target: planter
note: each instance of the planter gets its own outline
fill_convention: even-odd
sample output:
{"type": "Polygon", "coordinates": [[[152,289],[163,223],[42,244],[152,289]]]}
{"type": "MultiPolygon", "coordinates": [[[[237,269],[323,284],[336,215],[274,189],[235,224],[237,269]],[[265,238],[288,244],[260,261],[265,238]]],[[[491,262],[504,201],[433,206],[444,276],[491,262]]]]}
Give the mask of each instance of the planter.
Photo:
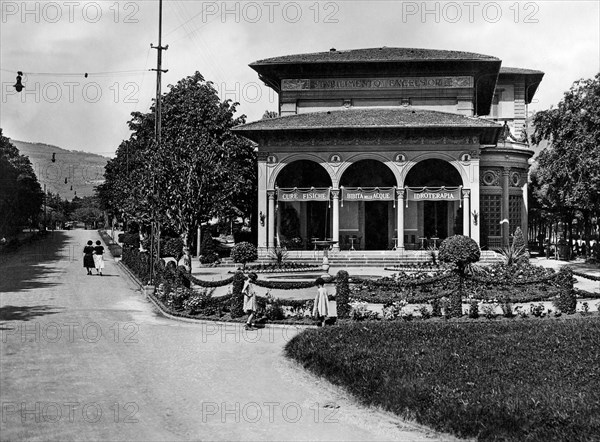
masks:
{"type": "Polygon", "coordinates": [[[153,295],[155,292],[155,286],[153,285],[147,285],[143,286],[143,291],[145,296],[153,295]]]}

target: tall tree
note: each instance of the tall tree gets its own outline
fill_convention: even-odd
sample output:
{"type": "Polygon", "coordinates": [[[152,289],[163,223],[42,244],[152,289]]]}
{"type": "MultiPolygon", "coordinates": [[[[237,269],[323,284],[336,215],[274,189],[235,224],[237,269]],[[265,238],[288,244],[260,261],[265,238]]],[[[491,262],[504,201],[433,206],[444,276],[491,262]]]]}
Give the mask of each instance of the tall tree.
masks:
{"type": "Polygon", "coordinates": [[[22,225],[34,225],[37,221],[42,205],[44,196],[30,161],[28,157],[20,154],[17,148],[12,144],[8,138],[3,136],[0,127],[0,175],[1,179],[0,192],[0,234],[5,235],[12,234],[22,225]]]}
{"type": "Polygon", "coordinates": [[[143,114],[135,113],[129,125],[133,132],[129,140],[123,142],[117,151],[117,155],[106,167],[105,183],[97,188],[104,208],[110,208],[142,224],[155,217],[168,227],[180,233],[186,241],[199,225],[216,217],[249,216],[255,192],[256,174],[256,161],[254,149],[248,141],[232,134],[230,128],[245,122],[245,116],[235,117],[237,105],[229,100],[221,102],[211,82],[206,82],[199,72],[181,80],[175,85],[169,85],[169,92],[162,97],[162,139],[159,147],[153,142],[154,113],[143,114]]]}
{"type": "Polygon", "coordinates": [[[585,225],[590,225],[589,221],[592,216],[597,217],[600,212],[600,73],[592,79],[576,81],[560,102],[558,107],[536,113],[534,120],[535,131],[532,138],[535,145],[547,139],[550,145],[539,154],[536,172],[538,187],[534,192],[539,201],[544,205],[559,208],[561,216],[569,229],[576,212],[581,212],[585,225]]]}

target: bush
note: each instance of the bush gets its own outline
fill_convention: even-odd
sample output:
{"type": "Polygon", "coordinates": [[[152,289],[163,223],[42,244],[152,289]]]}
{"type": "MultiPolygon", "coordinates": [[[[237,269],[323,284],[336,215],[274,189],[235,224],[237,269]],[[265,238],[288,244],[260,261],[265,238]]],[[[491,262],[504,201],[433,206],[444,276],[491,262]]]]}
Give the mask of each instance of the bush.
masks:
{"type": "Polygon", "coordinates": [[[476,300],[471,300],[469,304],[469,315],[468,313],[469,318],[474,319],[480,318],[479,317],[479,302],[476,300]]]}
{"type": "Polygon", "coordinates": [[[439,298],[435,298],[431,300],[431,305],[432,309],[431,316],[434,317],[441,317],[442,315],[441,307],[441,303],[439,298]]]}
{"type": "Polygon", "coordinates": [[[215,251],[214,242],[211,234],[209,230],[202,231],[201,251],[200,260],[201,264],[211,264],[219,260],[217,253],[215,251]]]}
{"type": "Polygon", "coordinates": [[[523,233],[520,227],[517,227],[514,233],[512,244],[514,249],[521,251],[517,259],[517,263],[529,263],[529,255],[523,233]]]}
{"type": "Polygon", "coordinates": [[[231,257],[234,263],[242,263],[245,271],[246,263],[254,261],[258,259],[258,255],[256,247],[252,244],[248,242],[241,242],[234,246],[231,252],[231,257]]]}
{"type": "Polygon", "coordinates": [[[440,261],[444,262],[453,263],[456,267],[459,278],[459,285],[458,290],[453,293],[450,297],[450,305],[448,311],[448,317],[458,317],[462,316],[462,298],[465,272],[465,268],[470,264],[479,261],[480,257],[480,249],[476,242],[471,238],[461,235],[455,235],[444,240],[440,246],[439,255],[440,261]]]}
{"type": "Polygon", "coordinates": [[[231,303],[231,311],[230,313],[232,318],[243,317],[245,313],[243,310],[243,300],[244,302],[242,291],[245,279],[243,272],[239,271],[234,274],[233,280],[232,294],[231,303]]]}
{"type": "Polygon", "coordinates": [[[166,297],[166,303],[171,309],[176,310],[182,310],[186,301],[194,294],[191,290],[184,287],[178,287],[169,293],[166,297]]]}
{"type": "Polygon", "coordinates": [[[339,318],[345,318],[349,317],[350,311],[350,296],[349,279],[349,275],[347,271],[341,270],[337,272],[336,281],[336,292],[337,312],[339,318]]]}
{"type": "Polygon", "coordinates": [[[265,316],[270,320],[280,320],[285,319],[285,314],[283,308],[283,304],[280,299],[274,298],[270,295],[267,295],[266,299],[265,310],[265,316]]]}
{"type": "Polygon", "coordinates": [[[165,238],[161,244],[160,257],[173,257],[178,260],[181,256],[183,252],[183,248],[184,244],[182,238],[165,238]]]}
{"type": "Polygon", "coordinates": [[[184,301],[183,308],[188,311],[190,315],[202,313],[206,315],[211,315],[217,312],[213,302],[212,296],[212,292],[205,289],[198,292],[194,292],[188,299],[184,301]]]}
{"type": "Polygon", "coordinates": [[[561,287],[560,295],[553,303],[555,307],[563,313],[568,314],[574,314],[576,311],[576,306],[577,302],[575,292],[573,289],[573,275],[571,267],[562,267],[559,272],[557,282],[561,287]]]}
{"type": "Polygon", "coordinates": [[[481,253],[479,247],[475,241],[469,237],[461,235],[454,235],[444,240],[440,245],[438,259],[443,262],[452,263],[456,265],[461,271],[469,264],[479,261],[481,253]]]}
{"type": "Polygon", "coordinates": [[[140,244],[140,238],[138,233],[123,233],[121,239],[121,235],[119,235],[119,240],[126,246],[135,248],[139,248],[140,244]]]}
{"type": "Polygon", "coordinates": [[[276,247],[276,248],[270,251],[269,252],[269,257],[275,261],[278,268],[281,268],[288,256],[289,255],[287,249],[285,248],[280,247],[276,247]]]}

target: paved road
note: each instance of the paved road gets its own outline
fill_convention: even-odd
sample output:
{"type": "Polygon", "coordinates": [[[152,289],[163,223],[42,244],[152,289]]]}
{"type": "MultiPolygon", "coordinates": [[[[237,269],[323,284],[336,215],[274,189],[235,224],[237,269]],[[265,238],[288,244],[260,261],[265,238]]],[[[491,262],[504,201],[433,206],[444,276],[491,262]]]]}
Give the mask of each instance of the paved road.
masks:
{"type": "Polygon", "coordinates": [[[25,246],[15,258],[4,262],[0,269],[0,362],[1,440],[310,440],[451,440],[420,427],[405,423],[389,414],[363,408],[327,382],[313,377],[283,357],[282,346],[298,332],[294,329],[271,329],[258,332],[245,332],[237,326],[220,327],[210,323],[189,323],[173,321],[160,316],[124,272],[108,257],[104,276],[87,276],[81,265],[81,251],[87,239],[98,240],[97,232],[77,230],[54,232],[45,241],[25,246]]]}

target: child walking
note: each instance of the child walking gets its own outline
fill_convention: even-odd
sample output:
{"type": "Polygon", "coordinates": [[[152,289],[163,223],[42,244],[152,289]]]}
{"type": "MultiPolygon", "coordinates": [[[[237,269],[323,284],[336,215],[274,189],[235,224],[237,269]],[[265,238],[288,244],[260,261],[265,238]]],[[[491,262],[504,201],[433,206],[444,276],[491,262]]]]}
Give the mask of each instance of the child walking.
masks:
{"type": "Polygon", "coordinates": [[[248,316],[245,327],[246,330],[252,330],[254,327],[254,318],[257,308],[256,294],[252,284],[257,280],[257,276],[255,273],[251,273],[246,276],[242,292],[244,296],[243,310],[248,316]]]}
{"type": "Polygon", "coordinates": [[[318,289],[317,294],[314,301],[313,312],[313,316],[317,318],[320,322],[319,326],[323,327],[329,314],[329,308],[328,293],[326,288],[324,287],[325,283],[322,277],[316,279],[315,283],[318,289]]]}

